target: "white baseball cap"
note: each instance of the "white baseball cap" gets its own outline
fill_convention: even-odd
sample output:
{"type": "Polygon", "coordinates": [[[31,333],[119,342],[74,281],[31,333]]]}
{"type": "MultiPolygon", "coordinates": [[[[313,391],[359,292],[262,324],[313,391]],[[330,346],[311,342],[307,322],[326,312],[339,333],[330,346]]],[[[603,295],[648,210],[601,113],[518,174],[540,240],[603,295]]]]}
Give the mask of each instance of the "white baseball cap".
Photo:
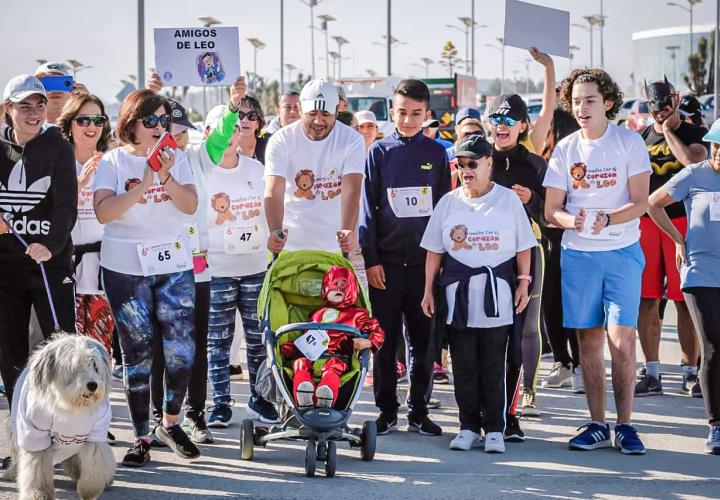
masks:
{"type": "Polygon", "coordinates": [[[56,62],[51,61],[42,64],[36,69],[34,74],[49,73],[56,74],[60,74],[63,76],[70,76],[71,72],[69,66],[61,62],[56,62]]]}
{"type": "Polygon", "coordinates": [[[314,79],[305,84],[300,94],[300,101],[302,113],[309,113],[315,110],[326,111],[334,115],[339,102],[338,92],[335,86],[326,80],[322,79],[314,79]]]}
{"type": "Polygon", "coordinates": [[[207,114],[204,123],[204,129],[214,129],[220,120],[224,113],[227,108],[227,105],[217,105],[210,110],[207,114]]]}
{"type": "Polygon", "coordinates": [[[378,124],[377,121],[376,116],[373,111],[366,110],[362,110],[355,113],[355,117],[358,121],[358,125],[362,125],[366,123],[373,123],[377,128],[378,124]]]}
{"type": "Polygon", "coordinates": [[[14,77],[5,85],[3,96],[3,100],[9,100],[12,102],[19,102],[33,94],[41,94],[46,100],[47,97],[46,91],[42,83],[34,75],[23,74],[14,77]]]}

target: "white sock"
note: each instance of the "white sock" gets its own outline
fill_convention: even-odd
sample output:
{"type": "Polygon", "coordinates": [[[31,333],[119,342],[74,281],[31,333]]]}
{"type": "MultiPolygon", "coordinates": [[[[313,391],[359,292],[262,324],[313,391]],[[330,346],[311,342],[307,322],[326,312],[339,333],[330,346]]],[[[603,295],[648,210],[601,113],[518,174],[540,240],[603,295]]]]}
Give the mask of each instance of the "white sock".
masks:
{"type": "Polygon", "coordinates": [[[688,365],[684,365],[683,368],[684,375],[687,377],[690,376],[697,376],[698,372],[697,366],[688,365]]]}
{"type": "Polygon", "coordinates": [[[650,375],[656,379],[659,379],[660,369],[660,365],[659,361],[654,361],[652,362],[647,362],[645,366],[646,366],[646,372],[649,376],[650,375]]]}

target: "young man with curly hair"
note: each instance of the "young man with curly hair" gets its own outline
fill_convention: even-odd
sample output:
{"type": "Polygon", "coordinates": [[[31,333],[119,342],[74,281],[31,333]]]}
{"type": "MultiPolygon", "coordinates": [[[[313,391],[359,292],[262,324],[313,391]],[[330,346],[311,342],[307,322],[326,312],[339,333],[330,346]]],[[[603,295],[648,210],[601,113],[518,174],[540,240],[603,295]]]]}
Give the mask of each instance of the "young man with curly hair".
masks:
{"type": "Polygon", "coordinates": [[[646,212],[651,168],[642,136],[612,123],[622,103],[622,93],[608,74],[601,69],[575,69],[563,82],[559,97],[562,106],[574,115],[581,129],[559,142],[551,158],[544,182],[546,189],[545,217],[565,230],[561,246],[562,294],[565,328],[577,329],[587,398],[591,419],[569,443],[570,449],[587,450],[612,446],[609,426],[605,420],[605,374],[603,348],[606,331],[612,360],[612,381],[617,413],[614,445],[624,454],[645,454],[645,448],[631,422],[635,380],[635,343],[644,257],[640,244],[639,217],[646,212]],[[573,167],[581,163],[586,167],[582,179],[572,176],[573,167]]]}

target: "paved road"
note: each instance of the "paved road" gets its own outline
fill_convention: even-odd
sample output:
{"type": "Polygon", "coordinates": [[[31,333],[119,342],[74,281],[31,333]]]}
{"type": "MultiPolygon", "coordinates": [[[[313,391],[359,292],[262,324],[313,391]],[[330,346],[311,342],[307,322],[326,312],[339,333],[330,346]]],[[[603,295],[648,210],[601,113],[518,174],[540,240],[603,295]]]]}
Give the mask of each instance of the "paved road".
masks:
{"type": "MultiPolygon", "coordinates": [[[[499,498],[515,494],[527,497],[596,498],[640,497],[645,498],[720,498],[720,457],[704,456],[702,451],[707,432],[702,401],[680,394],[679,350],[674,325],[668,325],[663,333],[662,352],[665,396],[637,399],[633,418],[649,450],[645,457],[626,457],[611,449],[588,452],[570,452],[566,441],[587,418],[584,398],[564,389],[540,390],[539,399],[543,417],[523,420],[522,425],[529,439],[523,444],[509,444],[505,455],[487,455],[478,450],[466,452],[449,451],[448,444],[458,429],[457,416],[451,385],[437,386],[434,395],[443,402],[443,409],[433,411],[432,416],[446,429],[442,437],[424,437],[403,431],[379,437],[377,458],[371,463],[359,461],[359,452],[341,444],[338,450],[338,471],[335,479],[305,477],[303,473],[304,447],[292,442],[277,444],[256,451],[254,461],[248,462],[239,460],[238,423],[244,416],[244,405],[240,404],[235,413],[233,426],[215,433],[216,444],[202,448],[203,457],[188,464],[167,451],[152,451],[152,464],[140,470],[119,467],[115,482],[102,498],[109,499],[241,498],[262,499],[308,499],[322,496],[343,499],[403,498],[432,499],[499,498]]],[[[121,388],[117,384],[112,396],[115,419],[113,429],[119,439],[114,454],[120,460],[131,438],[130,425],[121,388]]],[[[370,391],[366,389],[354,413],[353,422],[358,423],[376,416],[370,391]]],[[[71,482],[61,475],[56,482],[59,498],[76,498],[71,482]]],[[[247,382],[233,383],[234,398],[243,404],[248,399],[247,382]]],[[[0,480],[0,498],[14,498],[14,485],[0,480]]],[[[543,359],[542,376],[549,370],[551,361],[543,359]]],[[[608,391],[608,409],[614,411],[612,396],[608,391]]],[[[668,321],[674,323],[673,310],[668,321]]]]}

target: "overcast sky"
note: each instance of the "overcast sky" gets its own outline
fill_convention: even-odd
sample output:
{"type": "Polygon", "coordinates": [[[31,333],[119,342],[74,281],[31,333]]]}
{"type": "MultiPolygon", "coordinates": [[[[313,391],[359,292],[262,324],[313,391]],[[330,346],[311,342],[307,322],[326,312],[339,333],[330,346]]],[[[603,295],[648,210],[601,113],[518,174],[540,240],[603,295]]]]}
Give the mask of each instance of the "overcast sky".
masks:
{"type": "MultiPolygon", "coordinates": [[[[103,98],[111,99],[121,87],[120,80],[137,72],[137,2],[133,0],[75,0],[68,2],[45,0],[0,0],[4,28],[0,40],[0,81],[5,82],[14,74],[34,72],[36,59],[63,60],[72,58],[92,67],[78,74],[78,79],[103,98]]],[[[146,67],[154,67],[153,28],[199,26],[198,16],[212,16],[222,21],[224,26],[239,26],[241,41],[241,63],[244,69],[252,69],[252,47],[245,39],[255,36],[268,45],[258,55],[258,73],[278,80],[280,68],[279,0],[146,0],[146,67]]],[[[470,15],[471,0],[392,0],[393,36],[406,43],[394,48],[393,74],[423,76],[425,71],[414,65],[422,56],[438,60],[444,42],[452,40],[464,58],[465,36],[459,31],[447,28],[445,24],[459,24],[458,17],[470,15]]],[[[343,48],[343,76],[365,75],[366,68],[385,75],[386,67],[385,48],[372,43],[381,42],[387,26],[387,0],[321,0],[314,14],[329,14],[338,19],[329,26],[329,36],[342,35],[351,42],[343,48]]],[[[624,85],[629,83],[632,70],[632,51],[631,34],[635,31],[688,24],[688,14],[677,7],[666,6],[666,0],[604,0],[604,14],[608,17],[604,35],[606,69],[624,85]]],[[[505,0],[475,0],[477,23],[490,26],[478,30],[476,37],[476,77],[493,78],[500,75],[500,52],[484,46],[503,34],[505,0]]],[[[307,73],[311,65],[310,49],[309,8],[298,0],[285,0],[285,62],[293,64],[307,73]]],[[[600,0],[532,0],[537,4],[570,11],[571,22],[585,23],[581,16],[600,13],[600,0]]],[[[506,48],[506,78],[512,78],[514,69],[524,76],[527,52],[513,48],[506,48]]],[[[589,64],[589,32],[571,27],[571,43],[582,48],[575,56],[577,64],[589,64]]],[[[695,24],[713,23],[715,18],[715,0],[705,0],[695,7],[695,24]]],[[[319,77],[325,75],[324,34],[316,33],[316,71],[319,77]]],[[[559,77],[569,70],[567,59],[555,58],[559,77]]],[[[446,70],[435,64],[431,69],[431,76],[445,76],[446,70]]],[[[530,78],[541,79],[541,68],[533,62],[530,78]]],[[[599,63],[599,35],[595,32],[595,63],[599,63]]],[[[337,49],[331,38],[330,50],[337,49]]]]}

